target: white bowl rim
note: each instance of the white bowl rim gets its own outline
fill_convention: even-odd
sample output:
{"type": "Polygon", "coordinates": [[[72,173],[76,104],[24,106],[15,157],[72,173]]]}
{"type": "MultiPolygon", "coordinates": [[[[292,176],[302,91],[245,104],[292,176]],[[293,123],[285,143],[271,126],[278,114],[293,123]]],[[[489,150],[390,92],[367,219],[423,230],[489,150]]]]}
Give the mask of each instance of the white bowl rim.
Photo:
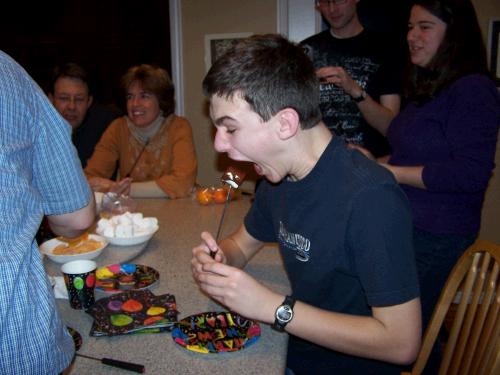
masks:
{"type": "Polygon", "coordinates": [[[39,246],[40,252],[47,256],[51,259],[56,259],[59,261],[65,258],[69,259],[63,262],[68,262],[72,260],[86,259],[85,257],[91,256],[96,257],[100,254],[109,243],[109,241],[104,237],[97,234],[89,234],[89,238],[104,243],[101,247],[95,250],[83,253],[77,254],[53,254],[52,252],[55,247],[63,242],[56,238],[51,239],[44,242],[39,246]]]}

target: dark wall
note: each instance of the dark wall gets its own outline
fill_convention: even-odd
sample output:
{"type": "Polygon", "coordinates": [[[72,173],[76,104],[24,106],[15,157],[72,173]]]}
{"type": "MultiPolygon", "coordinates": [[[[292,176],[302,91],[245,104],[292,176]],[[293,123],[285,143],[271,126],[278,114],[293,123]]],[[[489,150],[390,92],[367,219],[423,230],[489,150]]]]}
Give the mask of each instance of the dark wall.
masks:
{"type": "Polygon", "coordinates": [[[127,0],[55,0],[40,2],[16,0],[3,3],[0,15],[0,49],[12,56],[26,69],[46,92],[54,65],[70,61],[78,63],[85,67],[93,79],[93,88],[95,99],[102,104],[122,105],[123,95],[119,87],[119,79],[130,66],[141,63],[156,63],[171,73],[169,12],[168,1],[156,0],[131,1],[127,0]]]}
{"type": "Polygon", "coordinates": [[[392,33],[394,32],[400,34],[401,37],[406,37],[407,28],[410,8],[411,8],[411,0],[361,0],[358,4],[358,10],[361,21],[366,28],[392,33]]]}
{"type": "Polygon", "coordinates": [[[408,49],[407,46],[406,36],[408,28],[408,22],[412,0],[361,0],[358,4],[358,11],[360,19],[365,28],[382,32],[391,38],[395,46],[406,59],[408,49]]]}

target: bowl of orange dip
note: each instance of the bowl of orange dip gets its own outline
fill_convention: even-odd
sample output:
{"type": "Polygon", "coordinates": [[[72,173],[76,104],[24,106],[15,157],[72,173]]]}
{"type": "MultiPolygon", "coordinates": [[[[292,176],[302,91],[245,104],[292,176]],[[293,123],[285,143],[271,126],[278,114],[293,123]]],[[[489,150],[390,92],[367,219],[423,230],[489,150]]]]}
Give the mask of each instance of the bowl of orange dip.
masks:
{"type": "Polygon", "coordinates": [[[68,239],[60,237],[54,238],[45,242],[40,245],[40,251],[50,259],[58,263],[64,263],[75,260],[88,259],[86,260],[93,259],[99,256],[108,244],[108,242],[104,237],[94,234],[86,234],[74,239],[68,239]]]}

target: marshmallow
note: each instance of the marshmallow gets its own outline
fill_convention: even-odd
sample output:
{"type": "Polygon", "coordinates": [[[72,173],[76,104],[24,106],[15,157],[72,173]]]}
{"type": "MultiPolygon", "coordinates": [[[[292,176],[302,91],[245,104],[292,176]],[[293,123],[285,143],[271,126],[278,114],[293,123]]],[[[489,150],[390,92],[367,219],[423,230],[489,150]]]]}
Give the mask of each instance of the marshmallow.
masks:
{"type": "Polygon", "coordinates": [[[118,224],[116,227],[115,232],[115,236],[118,237],[133,237],[134,235],[134,230],[132,225],[130,224],[118,224]]]}
{"type": "Polygon", "coordinates": [[[158,226],[158,222],[157,218],[151,217],[143,217],[143,213],[133,213],[127,212],[120,215],[116,215],[109,219],[103,218],[100,219],[97,224],[97,232],[107,237],[118,237],[123,238],[141,236],[149,233],[158,226]]]}

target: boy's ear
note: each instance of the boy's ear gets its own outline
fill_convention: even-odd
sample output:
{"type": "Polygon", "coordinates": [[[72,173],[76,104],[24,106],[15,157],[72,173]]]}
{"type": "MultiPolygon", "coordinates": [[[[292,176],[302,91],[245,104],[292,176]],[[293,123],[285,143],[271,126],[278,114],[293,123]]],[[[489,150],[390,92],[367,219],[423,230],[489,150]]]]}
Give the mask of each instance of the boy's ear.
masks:
{"type": "Polygon", "coordinates": [[[279,137],[284,140],[288,139],[292,137],[296,134],[300,127],[300,122],[298,113],[294,109],[290,108],[285,108],[278,113],[277,117],[279,124],[279,137]]]}

